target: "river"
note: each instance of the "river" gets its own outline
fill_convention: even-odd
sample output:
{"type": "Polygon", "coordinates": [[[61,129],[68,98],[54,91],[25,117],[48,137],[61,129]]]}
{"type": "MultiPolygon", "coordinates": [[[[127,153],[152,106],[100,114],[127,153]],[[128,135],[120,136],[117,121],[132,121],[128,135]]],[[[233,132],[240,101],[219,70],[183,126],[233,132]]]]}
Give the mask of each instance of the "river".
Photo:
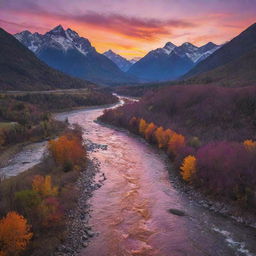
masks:
{"type": "Polygon", "coordinates": [[[94,122],[102,113],[104,109],[97,108],[58,114],[57,118],[63,120],[67,117],[70,123],[77,123],[85,129],[84,137],[95,143],[107,145],[107,150],[99,150],[89,153],[90,158],[96,157],[101,165],[101,170],[105,175],[107,179],[102,187],[95,191],[91,201],[91,215],[90,224],[98,235],[91,239],[89,246],[82,251],[80,256],[130,256],[134,255],[143,256],[222,256],[244,255],[251,256],[256,255],[256,233],[255,229],[247,227],[232,220],[211,212],[195,203],[173,187],[169,179],[165,155],[159,154],[158,150],[149,145],[141,139],[123,131],[116,130],[94,122]],[[171,208],[179,209],[185,212],[186,216],[176,216],[167,211],[171,208]]]}

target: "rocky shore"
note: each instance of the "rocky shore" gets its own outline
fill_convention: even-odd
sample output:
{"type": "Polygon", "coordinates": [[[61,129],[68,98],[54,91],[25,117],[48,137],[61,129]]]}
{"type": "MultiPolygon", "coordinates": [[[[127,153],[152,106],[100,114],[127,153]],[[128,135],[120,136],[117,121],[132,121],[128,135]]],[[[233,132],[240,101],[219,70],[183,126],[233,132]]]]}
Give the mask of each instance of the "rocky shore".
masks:
{"type": "Polygon", "coordinates": [[[240,223],[251,227],[256,228],[256,217],[251,211],[247,211],[238,207],[238,205],[229,203],[225,201],[217,200],[207,195],[200,190],[195,188],[189,184],[185,184],[177,174],[177,172],[170,166],[170,162],[166,158],[166,163],[169,168],[169,172],[170,182],[172,183],[173,187],[177,189],[181,193],[185,195],[189,200],[198,205],[223,216],[228,217],[240,223]]]}
{"type": "MultiPolygon", "coordinates": [[[[90,214],[91,212],[89,199],[92,197],[93,191],[101,187],[106,179],[105,174],[100,172],[100,164],[96,158],[88,159],[87,168],[81,174],[76,183],[77,189],[78,194],[79,194],[78,198],[77,207],[68,213],[67,236],[65,241],[58,247],[56,251],[55,256],[73,256],[78,255],[82,248],[87,247],[91,238],[98,234],[95,233],[89,223],[91,215],[90,214]]],[[[94,152],[98,150],[106,150],[108,146],[93,143],[89,140],[85,140],[86,147],[88,152],[94,152]]]]}

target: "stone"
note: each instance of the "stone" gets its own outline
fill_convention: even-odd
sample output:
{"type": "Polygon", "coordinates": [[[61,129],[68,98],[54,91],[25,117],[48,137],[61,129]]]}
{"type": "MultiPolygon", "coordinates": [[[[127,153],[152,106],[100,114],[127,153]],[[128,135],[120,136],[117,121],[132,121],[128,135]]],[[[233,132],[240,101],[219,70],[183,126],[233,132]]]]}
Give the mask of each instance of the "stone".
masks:
{"type": "Polygon", "coordinates": [[[186,215],[184,211],[177,209],[172,208],[167,211],[175,215],[180,216],[185,216],[186,215]]]}

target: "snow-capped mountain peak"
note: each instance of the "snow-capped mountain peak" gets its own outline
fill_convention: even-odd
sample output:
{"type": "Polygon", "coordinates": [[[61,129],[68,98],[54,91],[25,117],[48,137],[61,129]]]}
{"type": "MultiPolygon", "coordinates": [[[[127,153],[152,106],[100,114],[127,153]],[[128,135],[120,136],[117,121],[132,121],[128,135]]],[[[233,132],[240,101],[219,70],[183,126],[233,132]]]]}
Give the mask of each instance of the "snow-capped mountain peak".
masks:
{"type": "Polygon", "coordinates": [[[177,46],[170,42],[167,42],[163,48],[167,54],[170,54],[177,46]]]}
{"type": "Polygon", "coordinates": [[[198,48],[198,47],[188,42],[186,42],[182,44],[179,48],[184,50],[185,51],[189,52],[193,52],[197,50],[198,48]]]}
{"type": "Polygon", "coordinates": [[[75,40],[74,39],[79,37],[78,33],[74,31],[69,28],[65,31],[65,33],[67,38],[71,40],[75,40]]]}
{"type": "Polygon", "coordinates": [[[49,33],[61,33],[65,31],[63,27],[61,26],[63,25],[59,25],[53,28],[53,29],[48,32],[49,33]]]}
{"type": "Polygon", "coordinates": [[[205,45],[201,47],[198,47],[188,42],[186,42],[181,45],[181,46],[175,48],[174,51],[177,54],[182,57],[186,57],[185,56],[192,60],[195,64],[196,63],[199,61],[201,61],[206,58],[210,55],[216,50],[218,49],[218,46],[210,42],[205,45]]]}
{"type": "Polygon", "coordinates": [[[216,50],[220,47],[220,46],[213,44],[215,43],[210,42],[205,45],[201,47],[198,47],[188,42],[186,42],[179,46],[177,46],[170,42],[167,42],[163,48],[158,48],[149,52],[148,55],[149,55],[156,59],[161,58],[166,58],[171,55],[175,54],[182,58],[189,58],[192,62],[196,63],[204,59],[210,55],[216,50]]]}
{"type": "Polygon", "coordinates": [[[74,31],[69,28],[66,31],[60,24],[51,30],[47,32],[43,35],[36,33],[32,34],[32,33],[28,31],[24,31],[15,35],[15,37],[32,51],[35,53],[39,54],[41,50],[45,49],[50,47],[56,49],[66,52],[69,50],[77,50],[81,53],[86,56],[90,51],[96,51],[91,45],[88,39],[81,37],[74,31]]]}

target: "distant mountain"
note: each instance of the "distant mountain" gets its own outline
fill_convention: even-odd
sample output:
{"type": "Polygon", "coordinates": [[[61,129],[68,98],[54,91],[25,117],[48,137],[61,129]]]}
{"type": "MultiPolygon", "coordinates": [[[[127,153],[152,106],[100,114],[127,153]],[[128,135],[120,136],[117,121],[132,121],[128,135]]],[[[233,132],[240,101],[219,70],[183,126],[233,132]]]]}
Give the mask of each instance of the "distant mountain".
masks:
{"type": "Polygon", "coordinates": [[[197,47],[190,43],[185,43],[180,46],[177,46],[170,42],[168,42],[163,48],[159,48],[155,50],[151,51],[145,56],[132,66],[128,72],[130,74],[146,80],[150,82],[153,81],[165,81],[178,79],[178,78],[186,73],[197,63],[202,60],[206,58],[219,48],[219,46],[212,43],[209,43],[201,47],[197,47]]]}
{"type": "Polygon", "coordinates": [[[28,31],[24,31],[15,35],[18,40],[36,54],[39,58],[50,66],[70,75],[95,82],[104,84],[108,84],[128,82],[133,82],[137,80],[128,75],[123,72],[108,58],[102,54],[98,53],[91,44],[88,39],[81,37],[74,31],[70,29],[64,30],[62,26],[60,25],[43,35],[38,33],[32,33],[28,31]]]}
{"type": "Polygon", "coordinates": [[[123,57],[118,54],[117,54],[111,50],[109,50],[104,53],[103,54],[116,64],[122,71],[126,72],[133,64],[134,63],[130,61],[123,57]]]}
{"type": "Polygon", "coordinates": [[[41,61],[29,50],[11,35],[2,29],[0,27],[0,57],[0,90],[44,90],[62,88],[76,88],[95,87],[92,83],[88,82],[78,79],[69,77],[69,76],[51,68],[41,61]]]}
{"type": "Polygon", "coordinates": [[[204,60],[199,63],[184,76],[184,78],[189,78],[194,76],[214,69],[223,66],[236,60],[245,54],[246,54],[253,50],[256,46],[256,23],[255,23],[236,37],[229,42],[224,45],[213,54],[204,60]]]}
{"type": "Polygon", "coordinates": [[[130,60],[129,61],[133,64],[134,64],[140,60],[142,58],[138,57],[135,57],[130,60]]]}

